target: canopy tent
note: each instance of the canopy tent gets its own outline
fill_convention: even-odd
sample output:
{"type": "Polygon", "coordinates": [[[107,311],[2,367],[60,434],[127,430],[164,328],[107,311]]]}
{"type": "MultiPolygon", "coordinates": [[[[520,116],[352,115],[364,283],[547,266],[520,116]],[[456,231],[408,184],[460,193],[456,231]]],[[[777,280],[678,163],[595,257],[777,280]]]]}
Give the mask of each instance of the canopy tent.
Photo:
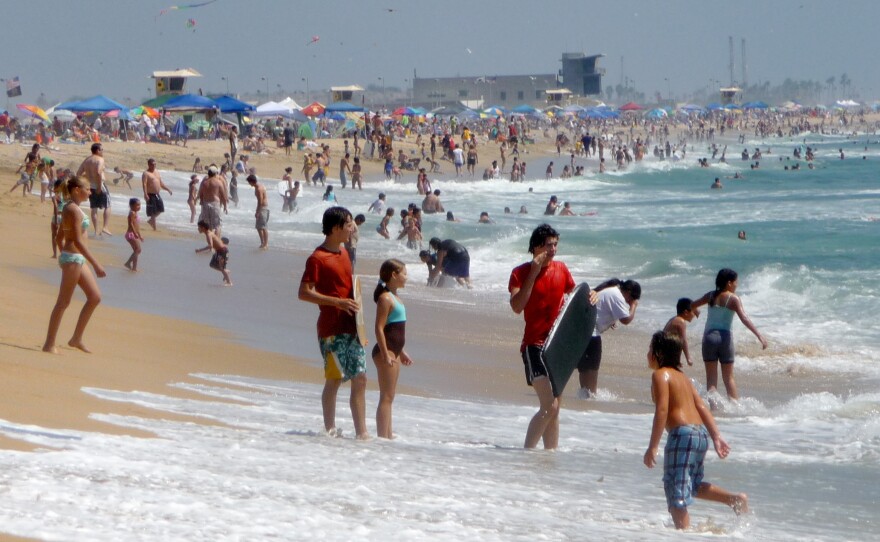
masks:
{"type": "Polygon", "coordinates": [[[742,105],[743,109],[769,109],[769,105],[762,101],[750,101],[742,105]]]}
{"type": "Polygon", "coordinates": [[[198,95],[188,94],[184,94],[175,97],[167,101],[161,108],[167,111],[202,111],[215,109],[219,108],[217,102],[206,97],[198,95]]]}
{"type": "Polygon", "coordinates": [[[714,111],[723,110],[724,108],[721,104],[716,102],[712,102],[706,106],[706,109],[710,111],[714,111]]]}
{"type": "Polygon", "coordinates": [[[841,107],[847,108],[848,107],[858,107],[860,104],[851,99],[848,99],[844,100],[838,100],[835,104],[836,106],[841,107]]]}
{"type": "Polygon", "coordinates": [[[302,108],[297,102],[290,97],[288,97],[278,103],[283,106],[289,108],[293,110],[301,110],[302,108]]]}
{"type": "Polygon", "coordinates": [[[260,105],[256,109],[252,115],[256,117],[274,117],[278,116],[299,121],[309,120],[301,111],[287,107],[286,105],[270,101],[260,105]]]}
{"type": "Polygon", "coordinates": [[[158,109],[165,105],[167,102],[176,97],[176,95],[170,94],[165,94],[152,99],[145,102],[141,105],[156,109],[158,109]]]}
{"type": "Polygon", "coordinates": [[[63,109],[75,112],[100,112],[102,113],[114,110],[128,109],[124,105],[102,95],[98,95],[83,101],[76,101],[59,104],[55,109],[63,109]]]}
{"type": "Polygon", "coordinates": [[[214,100],[222,113],[242,113],[255,111],[256,107],[252,105],[234,98],[228,95],[224,95],[215,99],[214,100]]]}
{"type": "Polygon", "coordinates": [[[682,106],[681,105],[680,110],[690,113],[693,112],[699,112],[703,111],[703,107],[700,106],[695,104],[686,104],[682,106]]]}
{"type": "Polygon", "coordinates": [[[363,112],[364,108],[360,106],[357,106],[348,102],[335,102],[325,107],[325,112],[343,112],[341,113],[350,112],[363,112]]]}
{"type": "Polygon", "coordinates": [[[541,111],[530,105],[526,104],[522,104],[512,109],[510,113],[527,114],[537,114],[541,111]]]}
{"type": "Polygon", "coordinates": [[[457,105],[449,105],[440,107],[435,109],[430,112],[436,116],[454,116],[468,109],[463,106],[455,104],[457,105]]]}
{"type": "Polygon", "coordinates": [[[633,102],[628,102],[619,108],[620,111],[637,111],[645,109],[641,106],[633,102]]]}
{"type": "Polygon", "coordinates": [[[303,114],[309,117],[316,117],[322,114],[325,110],[325,106],[318,102],[314,102],[301,110],[303,114]]]}

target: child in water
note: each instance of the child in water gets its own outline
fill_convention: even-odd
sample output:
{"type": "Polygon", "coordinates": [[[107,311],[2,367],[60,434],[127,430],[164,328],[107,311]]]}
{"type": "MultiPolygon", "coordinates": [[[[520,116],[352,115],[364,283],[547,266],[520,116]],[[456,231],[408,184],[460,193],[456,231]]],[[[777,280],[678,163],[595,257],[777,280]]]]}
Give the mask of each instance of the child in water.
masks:
{"type": "Polygon", "coordinates": [[[718,457],[725,459],[730,451],[729,445],[723,440],[713,417],[690,380],[680,370],[681,343],[676,337],[659,330],[652,337],[647,357],[648,365],[653,370],[651,390],[652,399],[656,406],[649,446],[642,461],[649,468],[654,468],[664,428],[668,433],[667,441],[664,451],[664,474],[663,479],[668,508],[676,529],[687,529],[689,525],[688,506],[693,503],[694,497],[726,504],[732,508],[737,515],[748,513],[748,499],[745,493],[734,494],[703,480],[704,470],[703,464],[710,437],[718,457]]]}
{"type": "Polygon", "coordinates": [[[138,213],[141,208],[141,201],[137,198],[131,198],[129,202],[130,211],[128,215],[128,226],[127,231],[124,237],[129,243],[133,251],[131,255],[124,265],[128,269],[133,272],[137,272],[137,264],[139,255],[141,252],[141,244],[144,240],[140,232],[139,225],[139,218],[138,213]]]}
{"type": "Polygon", "coordinates": [[[406,311],[397,294],[398,290],[405,287],[407,279],[407,271],[404,263],[396,259],[388,259],[381,265],[379,275],[380,279],[372,297],[377,304],[375,324],[376,343],[372,351],[372,357],[377,369],[380,392],[379,404],[376,413],[377,434],[381,438],[393,438],[392,427],[392,405],[395,395],[401,365],[410,366],[413,361],[404,350],[405,338],[406,311]]]}
{"type": "Polygon", "coordinates": [[[388,208],[385,215],[380,222],[376,229],[377,232],[386,239],[390,239],[390,234],[388,230],[388,226],[391,219],[394,217],[395,211],[393,208],[388,208]]]}
{"type": "Polygon", "coordinates": [[[198,222],[198,231],[206,236],[207,246],[194,250],[198,253],[211,249],[214,253],[209,263],[210,268],[220,271],[223,276],[223,283],[227,286],[232,286],[230,274],[226,267],[229,254],[225,239],[222,239],[212,230],[207,222],[202,220],[198,222]]]}

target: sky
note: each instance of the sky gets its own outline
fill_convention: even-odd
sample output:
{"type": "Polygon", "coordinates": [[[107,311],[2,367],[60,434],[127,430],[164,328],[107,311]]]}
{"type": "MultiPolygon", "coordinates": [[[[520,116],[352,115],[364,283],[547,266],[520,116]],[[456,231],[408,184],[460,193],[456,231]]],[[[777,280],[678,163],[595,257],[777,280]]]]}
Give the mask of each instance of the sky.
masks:
{"type": "Polygon", "coordinates": [[[124,103],[136,104],[150,97],[152,71],[191,67],[205,76],[192,82],[190,90],[230,93],[268,93],[275,98],[308,89],[313,92],[340,85],[408,87],[415,71],[419,77],[489,76],[557,72],[563,51],[606,55],[599,63],[606,71],[603,87],[627,81],[645,95],[678,95],[729,83],[729,36],[734,36],[735,80],[741,80],[741,39],[745,39],[749,83],[769,81],[773,86],[788,78],[820,81],[846,73],[853,86],[849,96],[868,102],[880,96],[880,80],[874,34],[880,11],[878,0],[740,0],[723,2],[715,0],[550,0],[546,2],[518,0],[327,0],[304,2],[297,0],[217,0],[201,7],[160,12],[169,7],[205,2],[201,0],[4,0],[0,5],[4,47],[0,60],[0,78],[20,77],[23,95],[12,103],[35,103],[42,92],[47,103],[104,94],[124,103]]]}

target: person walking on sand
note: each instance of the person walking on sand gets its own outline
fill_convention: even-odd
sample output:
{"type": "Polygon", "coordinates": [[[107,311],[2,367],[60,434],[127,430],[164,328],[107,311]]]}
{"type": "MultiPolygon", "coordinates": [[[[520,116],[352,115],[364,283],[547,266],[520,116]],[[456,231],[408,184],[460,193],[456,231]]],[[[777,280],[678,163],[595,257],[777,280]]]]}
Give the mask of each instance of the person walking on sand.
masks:
{"type": "MultiPolygon", "coordinates": [[[[508,287],[510,294],[509,304],[515,313],[524,315],[525,329],[520,349],[524,365],[527,384],[534,388],[540,403],[539,411],[531,418],[524,443],[524,448],[535,448],[539,441],[543,441],[544,449],[557,449],[559,437],[559,415],[561,399],[552,387],[549,370],[543,357],[543,345],[563,304],[563,296],[575,289],[575,283],[566,265],[554,259],[558,249],[559,233],[548,224],[541,224],[531,234],[528,250],[533,259],[517,267],[511,273],[508,287]]],[[[597,299],[595,292],[590,292],[591,303],[595,303],[597,299]]]]}
{"type": "Polygon", "coordinates": [[[97,224],[98,209],[103,209],[103,221],[101,234],[112,235],[108,228],[110,213],[109,197],[105,185],[105,164],[103,156],[103,147],[101,143],[94,143],[91,147],[91,155],[82,162],[75,176],[88,181],[90,187],[89,202],[91,210],[91,220],[96,235],[98,235],[97,224]]]}
{"type": "Polygon", "coordinates": [[[355,317],[361,306],[355,299],[351,262],[343,244],[350,237],[353,221],[351,213],[343,207],[335,206],[327,209],[322,216],[322,231],[325,237],[324,241],[307,259],[297,295],[300,300],[318,305],[320,310],[317,326],[319,346],[324,363],[325,384],[322,394],[322,408],[325,431],[331,436],[342,436],[336,425],[336,400],[339,387],[346,381],[351,381],[350,407],[357,439],[369,439],[365,419],[365,392],[367,381],[365,369],[365,351],[358,337],[355,317]]]}
{"type": "Polygon", "coordinates": [[[131,247],[133,251],[129,259],[125,262],[124,267],[136,273],[138,260],[141,251],[141,244],[144,240],[140,232],[139,225],[139,218],[138,213],[141,207],[140,199],[134,198],[129,199],[129,206],[130,210],[127,221],[127,231],[124,237],[131,247]]]}
{"type": "Polygon", "coordinates": [[[258,233],[260,241],[260,250],[268,250],[268,224],[270,213],[267,192],[265,186],[259,183],[256,175],[251,174],[247,178],[248,183],[254,190],[257,203],[255,215],[255,227],[258,233]]]}
{"type": "Polygon", "coordinates": [[[699,316],[699,307],[708,303],[708,313],[702,343],[702,354],[706,369],[707,393],[717,392],[718,364],[721,364],[722,378],[729,399],[737,400],[739,396],[733,373],[734,363],[734,345],[731,331],[733,316],[737,315],[742,323],[757,337],[764,350],[769,344],[746,314],[740,299],[735,293],[738,285],[738,275],[733,269],[723,268],[718,273],[715,281],[716,289],[707,293],[692,303],[692,308],[696,316],[699,316]]]}
{"type": "Polygon", "coordinates": [[[713,416],[700,397],[692,382],[681,370],[681,344],[678,339],[660,330],[652,336],[647,356],[648,365],[652,370],[651,395],[656,407],[649,444],[643,459],[645,466],[652,469],[655,465],[664,428],[668,434],[664,454],[664,470],[663,481],[668,510],[672,517],[676,529],[688,529],[690,525],[688,507],[693,503],[694,497],[725,504],[731,507],[737,515],[749,513],[748,498],[745,493],[735,494],[704,481],[704,461],[710,438],[718,456],[723,460],[730,454],[730,446],[722,438],[713,416]]]}
{"type": "Polygon", "coordinates": [[[162,180],[161,175],[156,169],[156,160],[150,157],[147,162],[147,169],[142,175],[142,183],[144,195],[144,199],[146,202],[146,213],[149,218],[148,222],[154,231],[156,231],[156,221],[159,215],[164,212],[164,203],[160,194],[160,190],[165,190],[172,196],[172,191],[166,186],[162,180]]]}
{"type": "Polygon", "coordinates": [[[414,362],[404,350],[405,340],[406,310],[398,295],[398,290],[405,287],[407,279],[407,271],[404,263],[396,259],[388,259],[380,267],[378,283],[373,295],[374,301],[377,305],[375,323],[376,343],[373,347],[371,356],[377,369],[377,375],[380,391],[379,403],[376,413],[377,435],[381,438],[393,439],[392,422],[392,407],[395,396],[401,365],[410,366],[414,362]]]}
{"type": "Polygon", "coordinates": [[[64,198],[67,202],[63,209],[59,235],[63,236],[63,243],[58,261],[62,274],[58,297],[50,317],[46,339],[41,350],[51,353],[59,353],[56,343],[57,335],[63,315],[70,303],[77,284],[86,296],[86,301],[81,311],[72,337],[68,342],[68,346],[90,353],[83,341],[84,331],[94,311],[101,301],[101,293],[95,277],[103,278],[107,274],[87,248],[87,234],[91,222],[79,205],[89,197],[89,183],[77,177],[73,177],[66,182],[64,198]],[[89,267],[86,262],[92,265],[94,273],[89,267]]]}

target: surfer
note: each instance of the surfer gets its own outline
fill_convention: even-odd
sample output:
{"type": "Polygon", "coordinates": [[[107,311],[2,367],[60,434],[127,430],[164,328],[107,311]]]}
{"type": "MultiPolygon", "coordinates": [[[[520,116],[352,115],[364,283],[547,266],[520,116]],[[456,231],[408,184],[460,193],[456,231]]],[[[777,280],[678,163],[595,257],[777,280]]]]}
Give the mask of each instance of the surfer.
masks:
{"type": "Polygon", "coordinates": [[[375,325],[376,343],[373,348],[371,356],[376,366],[380,392],[379,404],[376,413],[377,435],[381,438],[393,438],[392,425],[392,406],[396,391],[401,365],[410,366],[413,361],[404,349],[405,341],[406,311],[404,306],[397,294],[398,290],[405,287],[407,279],[407,271],[404,263],[396,259],[388,259],[380,266],[379,280],[372,299],[377,303],[375,325]]]}
{"type": "Polygon", "coordinates": [[[642,461],[649,468],[654,468],[664,428],[668,433],[664,454],[664,474],[663,479],[668,508],[676,529],[687,529],[689,525],[688,506],[693,503],[694,497],[726,504],[732,508],[737,515],[748,513],[748,499],[745,493],[733,494],[715,485],[703,481],[703,464],[710,437],[718,457],[725,459],[730,451],[729,445],[723,440],[713,417],[691,382],[680,370],[681,343],[676,338],[659,330],[653,335],[647,356],[649,368],[653,369],[651,391],[652,399],[656,406],[649,446],[642,461]]]}
{"type": "MultiPolygon", "coordinates": [[[[558,446],[560,398],[555,396],[544,357],[542,347],[555,321],[563,302],[563,296],[575,289],[575,283],[566,265],[554,259],[558,249],[559,233],[547,223],[538,226],[531,234],[528,250],[533,259],[513,269],[509,278],[510,305],[515,314],[524,314],[525,328],[520,350],[524,365],[527,384],[534,388],[539,400],[540,408],[530,421],[524,443],[524,448],[535,448],[539,440],[543,441],[544,449],[554,449],[558,446]]],[[[595,303],[596,294],[591,291],[591,302],[595,303]]]]}
{"type": "Polygon", "coordinates": [[[699,306],[709,304],[708,314],[703,337],[702,354],[706,369],[707,392],[715,391],[717,387],[718,373],[718,363],[721,363],[722,379],[729,398],[735,400],[739,397],[733,374],[734,356],[734,345],[731,332],[733,315],[737,315],[741,321],[759,340],[763,349],[767,349],[767,342],[746,314],[741,301],[735,294],[738,284],[738,275],[733,269],[726,268],[719,270],[715,281],[716,289],[707,293],[692,304],[695,315],[699,316],[699,306]]]}
{"type": "Polygon", "coordinates": [[[355,316],[361,305],[353,298],[354,288],[351,261],[342,243],[349,239],[354,222],[351,213],[343,207],[335,206],[327,209],[322,216],[322,231],[326,238],[307,259],[298,294],[300,300],[318,305],[320,310],[317,326],[320,351],[324,360],[325,383],[322,394],[322,407],[325,430],[329,436],[338,436],[342,433],[336,427],[336,399],[338,390],[343,382],[351,380],[350,407],[357,439],[369,439],[365,419],[365,391],[367,382],[364,349],[358,337],[355,316]]]}

